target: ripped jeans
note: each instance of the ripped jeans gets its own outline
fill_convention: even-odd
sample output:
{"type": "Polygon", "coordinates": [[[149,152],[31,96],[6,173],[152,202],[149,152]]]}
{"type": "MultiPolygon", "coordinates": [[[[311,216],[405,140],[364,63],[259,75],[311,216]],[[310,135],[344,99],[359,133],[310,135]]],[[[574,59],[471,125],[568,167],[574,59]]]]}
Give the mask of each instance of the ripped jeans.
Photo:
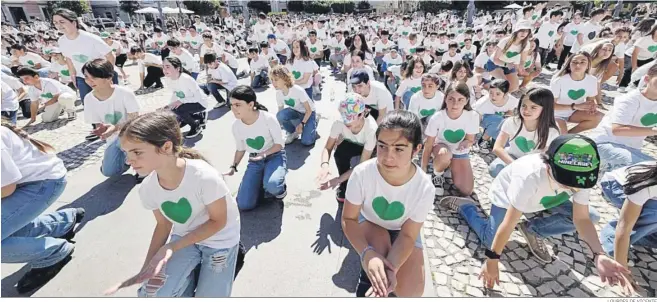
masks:
{"type": "MultiPolygon", "coordinates": [[[[175,252],[167,262],[160,274],[144,282],[138,291],[138,297],[230,297],[235,273],[239,244],[230,248],[218,249],[196,244],[194,244],[175,252]]],[[[171,234],[170,242],[180,240],[181,236],[171,234]]]]}

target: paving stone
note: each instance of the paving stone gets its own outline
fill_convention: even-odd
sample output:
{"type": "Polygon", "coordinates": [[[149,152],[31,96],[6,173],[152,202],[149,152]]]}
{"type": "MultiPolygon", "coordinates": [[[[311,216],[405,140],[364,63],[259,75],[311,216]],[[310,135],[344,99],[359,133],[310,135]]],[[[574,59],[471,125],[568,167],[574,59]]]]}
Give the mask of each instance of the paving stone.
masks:
{"type": "Polygon", "coordinates": [[[538,264],[535,260],[531,259],[529,259],[522,262],[525,263],[528,267],[532,268],[532,269],[537,267],[538,265],[539,267],[539,262],[538,264]]]}
{"type": "Polygon", "coordinates": [[[517,271],[525,271],[529,269],[529,267],[521,261],[519,260],[514,261],[510,262],[511,266],[517,271]]]}
{"type": "Polygon", "coordinates": [[[503,287],[507,293],[515,295],[520,295],[520,293],[521,291],[519,286],[515,284],[511,283],[502,283],[503,287]]]}
{"type": "Polygon", "coordinates": [[[455,273],[452,278],[452,280],[456,280],[463,283],[469,283],[469,279],[468,275],[460,273],[455,273]]]}
{"type": "Polygon", "coordinates": [[[505,254],[504,252],[505,259],[513,261],[518,260],[518,256],[513,252],[506,252],[505,254]]]}
{"type": "Polygon", "coordinates": [[[471,286],[467,286],[466,291],[467,294],[474,297],[482,297],[484,296],[483,292],[479,289],[471,286]]]}
{"type": "Polygon", "coordinates": [[[460,248],[463,248],[465,245],[465,240],[461,238],[453,238],[455,239],[451,242],[455,245],[460,248]]]}
{"type": "Polygon", "coordinates": [[[649,255],[648,254],[640,253],[636,253],[637,257],[642,260],[649,263],[651,262],[655,262],[655,259],[649,255]]]}
{"type": "Polygon", "coordinates": [[[441,238],[443,236],[444,232],[440,230],[434,229],[433,231],[433,235],[439,238],[441,238]]]}
{"type": "Polygon", "coordinates": [[[572,241],[564,241],[565,244],[570,248],[574,250],[578,250],[580,251],[582,250],[582,246],[578,243],[576,243],[572,241]]]}
{"type": "Polygon", "coordinates": [[[448,279],[446,274],[434,272],[433,275],[433,279],[436,284],[441,285],[446,285],[448,280],[448,279]]]}
{"type": "Polygon", "coordinates": [[[508,273],[508,278],[514,283],[519,284],[523,283],[523,276],[519,273],[508,273]]]}
{"type": "Polygon", "coordinates": [[[439,259],[431,259],[429,260],[432,267],[434,267],[438,266],[442,264],[442,261],[439,259]]]}
{"type": "Polygon", "coordinates": [[[573,285],[576,281],[570,277],[569,277],[565,275],[561,275],[557,277],[558,282],[562,284],[564,287],[569,288],[573,285]]]}
{"type": "Polygon", "coordinates": [[[585,255],[578,251],[573,251],[573,256],[574,260],[575,260],[582,263],[586,263],[586,260],[585,255]]]}
{"type": "Polygon", "coordinates": [[[451,281],[452,289],[458,291],[464,291],[466,286],[467,285],[457,280],[453,279],[451,281]]]}
{"type": "Polygon", "coordinates": [[[518,287],[521,291],[523,295],[528,296],[537,296],[537,291],[533,286],[525,284],[522,284],[518,285],[518,287]]]}
{"type": "Polygon", "coordinates": [[[543,284],[537,287],[537,290],[541,296],[544,296],[548,294],[552,293],[552,290],[549,284],[545,283],[547,284],[543,284]]]}
{"type": "Polygon", "coordinates": [[[438,297],[453,297],[449,288],[445,286],[439,286],[437,287],[436,288],[436,293],[438,297]]]}
{"type": "Polygon", "coordinates": [[[453,271],[449,266],[445,265],[442,265],[437,269],[440,270],[438,271],[451,276],[452,274],[453,276],[453,271]]]}
{"type": "Polygon", "coordinates": [[[483,281],[478,279],[479,278],[474,275],[471,275],[469,279],[469,285],[473,287],[479,288],[483,288],[483,281]]]}
{"type": "Polygon", "coordinates": [[[568,247],[564,245],[559,245],[558,250],[563,253],[568,254],[570,254],[572,250],[568,247]]]}
{"type": "Polygon", "coordinates": [[[569,295],[569,296],[577,298],[586,298],[591,296],[584,291],[579,288],[575,287],[571,289],[566,293],[569,295]]]}
{"type": "Polygon", "coordinates": [[[470,272],[470,270],[468,266],[457,266],[456,269],[457,272],[464,274],[469,274],[470,272]]]}
{"type": "Polygon", "coordinates": [[[586,271],[586,266],[583,265],[578,263],[575,263],[574,266],[575,271],[576,271],[584,275],[586,271]]]}
{"type": "Polygon", "coordinates": [[[528,252],[525,249],[521,248],[517,248],[519,249],[515,249],[514,251],[519,258],[522,259],[527,259],[529,256],[528,252]]]}
{"type": "Polygon", "coordinates": [[[439,248],[435,248],[434,250],[433,248],[434,255],[440,258],[442,258],[446,256],[447,254],[443,249],[439,248]]]}
{"type": "Polygon", "coordinates": [[[549,281],[547,284],[551,289],[553,292],[558,293],[562,292],[564,289],[565,288],[558,283],[559,282],[553,281],[549,281]]]}
{"type": "Polygon", "coordinates": [[[451,265],[455,263],[457,263],[457,261],[453,256],[449,256],[444,259],[444,260],[447,265],[451,265]]]}
{"type": "Polygon", "coordinates": [[[434,248],[435,247],[435,243],[433,239],[427,239],[425,242],[426,246],[430,248],[434,248]]]}
{"type": "Polygon", "coordinates": [[[568,265],[571,266],[573,265],[573,258],[567,255],[563,254],[558,254],[557,257],[562,261],[568,265]]]}

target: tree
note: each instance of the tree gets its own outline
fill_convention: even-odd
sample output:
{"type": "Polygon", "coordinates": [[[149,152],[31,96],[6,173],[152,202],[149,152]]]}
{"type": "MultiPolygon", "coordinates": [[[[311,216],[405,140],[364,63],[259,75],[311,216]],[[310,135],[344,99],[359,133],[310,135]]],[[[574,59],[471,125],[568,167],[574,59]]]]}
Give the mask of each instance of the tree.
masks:
{"type": "Polygon", "coordinates": [[[332,1],[332,3],[330,6],[333,10],[334,13],[353,13],[355,9],[356,5],[353,1],[349,1],[339,0],[337,1],[332,1]]]}
{"type": "Polygon", "coordinates": [[[304,3],[304,1],[288,1],[287,6],[287,10],[291,12],[301,12],[305,10],[304,3]]]}
{"type": "Polygon", "coordinates": [[[442,10],[448,9],[452,9],[453,7],[452,3],[448,3],[441,1],[420,1],[419,6],[419,10],[426,12],[424,13],[430,12],[428,13],[436,14],[440,12],[442,10]]]}
{"type": "Polygon", "coordinates": [[[134,15],[136,10],[138,10],[142,7],[139,1],[125,0],[121,0],[120,3],[120,9],[125,12],[132,18],[134,15]]]}
{"type": "Polygon", "coordinates": [[[369,2],[367,1],[360,1],[357,6],[358,9],[361,10],[367,10],[371,9],[371,6],[369,2]]]}
{"type": "Polygon", "coordinates": [[[46,8],[49,12],[49,16],[51,16],[53,11],[59,8],[65,8],[70,10],[74,12],[80,16],[81,15],[87,13],[91,11],[88,1],[84,0],[70,1],[66,1],[59,0],[55,1],[47,1],[47,5],[46,8]]]}
{"type": "Polygon", "coordinates": [[[255,0],[257,1],[249,1],[247,5],[250,8],[256,10],[260,12],[268,13],[272,10],[271,9],[270,1],[261,1],[255,0]]]}
{"type": "Polygon", "coordinates": [[[210,1],[183,1],[183,3],[187,9],[194,11],[195,14],[202,15],[213,15],[215,11],[218,11],[221,5],[221,2],[217,0],[212,0],[210,1]]]}

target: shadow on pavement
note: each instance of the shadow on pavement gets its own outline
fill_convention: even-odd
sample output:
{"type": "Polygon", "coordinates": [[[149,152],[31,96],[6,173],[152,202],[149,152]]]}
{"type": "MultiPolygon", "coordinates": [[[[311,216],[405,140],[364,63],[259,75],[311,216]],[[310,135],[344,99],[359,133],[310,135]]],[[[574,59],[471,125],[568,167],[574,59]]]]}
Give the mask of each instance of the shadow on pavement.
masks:
{"type": "Polygon", "coordinates": [[[208,114],[207,118],[209,119],[207,120],[216,120],[222,117],[227,113],[231,111],[230,110],[228,107],[229,106],[225,106],[220,108],[210,110],[207,114],[208,114]]]}
{"type": "Polygon", "coordinates": [[[332,253],[331,241],[336,247],[344,247],[343,241],[346,241],[341,226],[341,220],[343,204],[339,204],[338,209],[334,218],[329,213],[325,213],[321,216],[319,229],[316,234],[317,238],[315,242],[311,246],[313,253],[320,255],[327,249],[328,253],[332,253]]]}
{"type": "Polygon", "coordinates": [[[109,178],[103,182],[95,186],[89,191],[71,203],[61,207],[58,210],[70,208],[84,208],[86,212],[85,216],[81,223],[77,227],[76,232],[79,232],[88,222],[106,214],[113,212],[121,206],[127,195],[135,185],[135,180],[133,175],[125,174],[120,177],[115,177],[109,178]]]}
{"type": "Polygon", "coordinates": [[[194,147],[198,141],[199,142],[203,137],[203,134],[200,134],[195,137],[191,138],[184,138],[183,141],[185,147],[190,148],[194,147]]]}
{"type": "Polygon", "coordinates": [[[34,135],[34,134],[43,130],[54,130],[62,127],[68,124],[69,121],[65,118],[65,115],[59,119],[55,121],[46,123],[42,122],[38,124],[24,128],[25,131],[30,135],[34,135]]]}
{"type": "Polygon", "coordinates": [[[241,240],[247,252],[253,247],[257,248],[262,243],[270,242],[280,235],[284,208],[284,204],[276,200],[264,200],[259,202],[258,206],[254,209],[250,211],[240,211],[241,227],[241,240]]]}
{"type": "Polygon", "coordinates": [[[301,144],[300,139],[291,144],[284,147],[287,157],[287,168],[290,170],[296,170],[300,168],[304,165],[306,159],[310,154],[311,146],[305,146],[301,144]]]}
{"type": "Polygon", "coordinates": [[[24,294],[19,294],[14,286],[18,281],[29,269],[29,265],[24,265],[21,269],[6,277],[2,279],[1,284],[1,289],[0,296],[5,297],[29,297],[33,295],[38,289],[32,291],[24,294]]]}
{"type": "Polygon", "coordinates": [[[80,143],[75,146],[63,151],[56,154],[63,161],[65,166],[69,171],[77,168],[83,165],[86,159],[93,155],[100,147],[104,145],[104,141],[99,140],[92,142],[84,141],[80,143]]]}
{"type": "MultiPolygon", "coordinates": [[[[360,258],[358,254],[349,246],[349,252],[344,259],[340,269],[332,278],[333,282],[336,286],[345,290],[350,293],[355,293],[358,284],[358,280],[360,272],[360,258]]],[[[345,243],[347,241],[346,236],[344,239],[345,243]]]]}

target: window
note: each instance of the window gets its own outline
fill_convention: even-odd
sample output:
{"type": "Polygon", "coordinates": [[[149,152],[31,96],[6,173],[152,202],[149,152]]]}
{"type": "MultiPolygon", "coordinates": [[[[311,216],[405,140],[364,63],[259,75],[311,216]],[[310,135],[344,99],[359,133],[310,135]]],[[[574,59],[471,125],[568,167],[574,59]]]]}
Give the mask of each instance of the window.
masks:
{"type": "Polygon", "coordinates": [[[108,18],[113,20],[113,18],[112,13],[108,11],[109,12],[105,12],[105,16],[108,18]]]}

